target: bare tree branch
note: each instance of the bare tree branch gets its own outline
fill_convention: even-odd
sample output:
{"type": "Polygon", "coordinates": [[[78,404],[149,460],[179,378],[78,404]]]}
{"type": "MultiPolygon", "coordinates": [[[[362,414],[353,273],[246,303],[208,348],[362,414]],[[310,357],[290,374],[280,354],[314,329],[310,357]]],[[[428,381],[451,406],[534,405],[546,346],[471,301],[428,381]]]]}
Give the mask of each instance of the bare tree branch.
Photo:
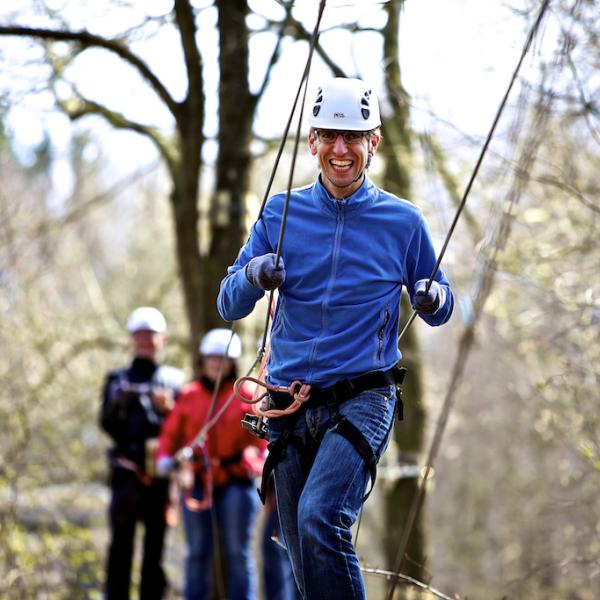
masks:
{"type": "Polygon", "coordinates": [[[175,163],[177,159],[174,149],[166,139],[160,133],[157,129],[131,120],[126,117],[121,113],[111,110],[104,106],[78,95],[70,100],[57,100],[59,107],[67,114],[70,119],[74,121],[88,115],[97,115],[102,117],[115,128],[133,131],[149,138],[154,144],[167,163],[172,172],[175,167],[175,163]]]}
{"type": "Polygon", "coordinates": [[[32,37],[47,40],[75,42],[85,48],[103,48],[116,54],[126,62],[135,68],[163,101],[175,118],[179,111],[179,104],[175,101],[162,83],[144,61],[130,50],[126,45],[117,40],[112,40],[96,35],[84,30],[78,31],[69,31],[17,26],[0,26],[0,36],[32,37]]]}
{"type": "Polygon", "coordinates": [[[128,175],[104,191],[76,205],[68,212],[59,219],[51,221],[45,220],[40,222],[33,227],[31,235],[27,235],[27,240],[21,240],[29,242],[34,239],[43,237],[53,230],[62,230],[65,226],[77,223],[83,218],[89,215],[91,211],[104,205],[114,199],[117,194],[121,193],[128,187],[139,181],[144,177],[156,171],[158,166],[156,161],[133,173],[128,175]]]}
{"type": "MultiPolygon", "coordinates": [[[[315,46],[315,50],[328,67],[329,67],[336,77],[346,77],[347,75],[342,68],[329,57],[318,40],[315,46]]],[[[304,28],[302,24],[290,15],[290,19],[288,25],[293,29],[295,39],[306,41],[310,43],[312,34],[304,28]]]]}
{"type": "Polygon", "coordinates": [[[388,579],[394,577],[405,583],[426,591],[434,596],[443,600],[458,600],[461,598],[456,594],[451,597],[432,587],[416,579],[401,573],[394,573],[390,571],[374,568],[365,567],[360,570],[366,574],[372,574],[386,577],[388,579]]]}
{"type": "Polygon", "coordinates": [[[186,68],[188,79],[188,89],[186,103],[188,106],[192,103],[194,109],[202,114],[203,108],[201,101],[203,97],[202,62],[201,56],[196,41],[197,28],[196,28],[194,12],[188,0],[175,0],[174,7],[175,17],[180,34],[186,68]]]}
{"type": "Polygon", "coordinates": [[[279,24],[277,41],[271,56],[260,88],[256,95],[257,99],[260,99],[264,93],[269,82],[273,67],[276,63],[279,56],[281,44],[284,37],[284,33],[286,24],[291,17],[292,3],[288,3],[285,5],[286,13],[286,18],[279,24]]]}
{"type": "Polygon", "coordinates": [[[539,177],[535,180],[543,184],[550,185],[562,191],[566,192],[571,196],[575,198],[593,212],[600,213],[600,206],[596,205],[589,199],[578,189],[562,180],[557,179],[548,175],[539,177]]]}
{"type": "MultiPolygon", "coordinates": [[[[418,137],[425,151],[429,155],[433,167],[437,172],[450,196],[453,203],[457,208],[460,205],[461,195],[458,182],[455,177],[448,168],[445,157],[437,141],[428,133],[418,134],[418,137]]],[[[469,209],[465,207],[463,216],[468,227],[469,232],[473,241],[476,242],[481,239],[481,231],[478,222],[469,209]]]]}

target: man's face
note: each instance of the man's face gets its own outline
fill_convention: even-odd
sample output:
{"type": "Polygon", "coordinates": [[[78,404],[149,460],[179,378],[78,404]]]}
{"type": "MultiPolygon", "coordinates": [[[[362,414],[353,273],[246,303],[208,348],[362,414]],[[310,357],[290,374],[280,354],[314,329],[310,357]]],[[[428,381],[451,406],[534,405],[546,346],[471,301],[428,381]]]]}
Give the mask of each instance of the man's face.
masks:
{"type": "Polygon", "coordinates": [[[155,361],[158,353],[163,347],[165,342],[165,333],[159,333],[149,330],[139,330],[131,333],[132,346],[136,357],[143,358],[150,360],[155,361]]]}
{"type": "Polygon", "coordinates": [[[310,129],[309,138],[309,146],[312,154],[317,157],[323,178],[323,184],[334,197],[340,199],[350,195],[359,188],[362,183],[364,171],[367,165],[368,156],[375,153],[381,139],[379,133],[353,132],[348,132],[329,130],[310,129]]]}

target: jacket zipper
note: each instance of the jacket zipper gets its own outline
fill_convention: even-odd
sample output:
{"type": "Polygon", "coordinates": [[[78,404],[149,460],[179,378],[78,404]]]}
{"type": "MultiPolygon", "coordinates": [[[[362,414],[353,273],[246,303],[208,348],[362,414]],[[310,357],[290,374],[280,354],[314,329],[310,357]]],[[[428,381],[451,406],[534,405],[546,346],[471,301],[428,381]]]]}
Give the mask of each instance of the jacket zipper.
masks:
{"type": "MultiPolygon", "coordinates": [[[[336,201],[336,224],[332,254],[332,265],[328,283],[324,294],[321,308],[322,312],[322,319],[321,323],[322,331],[326,331],[328,320],[329,303],[337,273],[337,268],[341,244],[341,238],[344,225],[344,207],[341,201],[336,201]]],[[[314,363],[316,362],[318,346],[321,337],[315,339],[308,363],[308,368],[307,381],[312,381],[314,363]]]]}
{"type": "Polygon", "coordinates": [[[382,355],[385,329],[388,323],[390,318],[390,314],[388,309],[386,307],[384,321],[378,332],[379,343],[379,347],[377,357],[378,360],[380,360],[382,355]]]}

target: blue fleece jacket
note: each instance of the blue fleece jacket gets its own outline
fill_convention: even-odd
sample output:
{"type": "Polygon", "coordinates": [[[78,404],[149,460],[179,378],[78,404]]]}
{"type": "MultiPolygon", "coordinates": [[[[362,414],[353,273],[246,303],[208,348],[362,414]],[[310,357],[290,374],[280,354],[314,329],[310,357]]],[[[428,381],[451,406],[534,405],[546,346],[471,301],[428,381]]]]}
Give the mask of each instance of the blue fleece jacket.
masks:
{"type": "MultiPolygon", "coordinates": [[[[268,365],[269,382],[279,385],[288,385],[295,380],[321,387],[371,371],[391,368],[401,357],[397,344],[400,294],[404,284],[413,302],[414,282],[431,277],[436,257],[427,225],[418,208],[378,188],[366,178],[364,183],[355,193],[341,201],[334,199],[318,179],[312,186],[292,190],[281,256],[286,270],[286,280],[279,289],[279,298],[271,330],[271,353],[268,365]]],[[[276,252],[285,197],[281,192],[268,201],[262,216],[252,227],[249,238],[222,282],[217,304],[221,316],[228,321],[240,319],[248,315],[265,292],[248,282],[244,267],[255,256],[276,252]]],[[[451,317],[454,301],[447,279],[441,269],[434,278],[444,287],[445,301],[434,315],[419,315],[431,326],[441,325],[451,317]]]]}

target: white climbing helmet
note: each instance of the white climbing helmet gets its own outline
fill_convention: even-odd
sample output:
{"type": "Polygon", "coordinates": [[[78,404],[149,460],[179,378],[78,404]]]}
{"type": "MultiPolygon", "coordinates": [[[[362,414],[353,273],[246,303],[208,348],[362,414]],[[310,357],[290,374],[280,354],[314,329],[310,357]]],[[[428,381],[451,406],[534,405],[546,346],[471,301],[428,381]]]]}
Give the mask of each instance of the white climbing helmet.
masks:
{"type": "Polygon", "coordinates": [[[228,358],[237,359],[241,356],[242,347],[240,337],[230,329],[222,328],[217,328],[211,330],[205,334],[200,344],[199,351],[200,355],[205,356],[224,356],[227,354],[228,358]]]}
{"type": "Polygon", "coordinates": [[[134,333],[141,330],[147,330],[159,333],[165,333],[167,326],[165,318],[159,310],[153,307],[144,306],[137,308],[129,315],[126,326],[128,333],[134,333]]]}
{"type": "Polygon", "coordinates": [[[308,119],[309,125],[315,128],[360,131],[370,131],[381,125],[378,101],[376,94],[368,84],[359,79],[351,78],[334,78],[318,88],[315,101],[308,119]]]}

